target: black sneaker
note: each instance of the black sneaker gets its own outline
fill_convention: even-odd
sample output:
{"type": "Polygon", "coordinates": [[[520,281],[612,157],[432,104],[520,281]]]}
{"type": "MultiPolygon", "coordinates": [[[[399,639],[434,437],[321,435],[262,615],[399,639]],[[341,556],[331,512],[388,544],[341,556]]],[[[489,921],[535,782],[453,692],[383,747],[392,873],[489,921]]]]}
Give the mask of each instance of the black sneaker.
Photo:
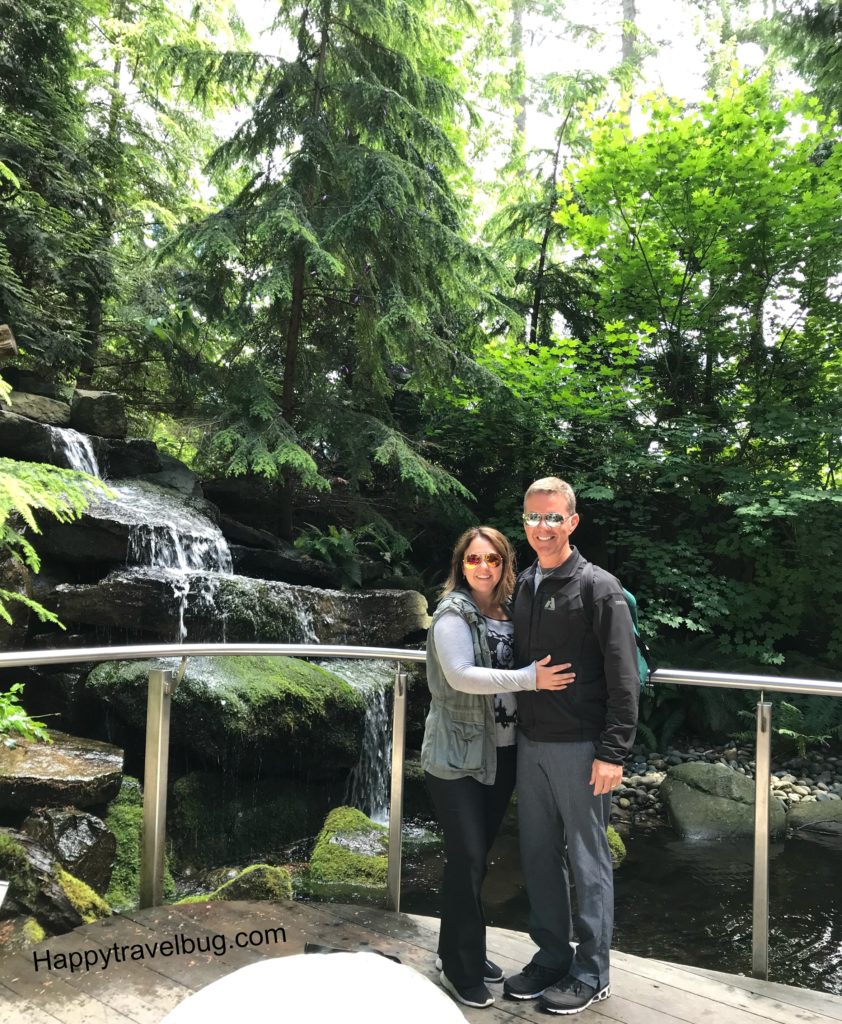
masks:
{"type": "MultiPolygon", "coordinates": [[[[500,967],[488,959],[485,959],[483,966],[483,981],[487,984],[497,984],[503,981],[504,973],[500,967]]],[[[436,956],[435,965],[437,970],[441,971],[443,967],[443,963],[440,956],[436,956]]]]}
{"type": "Polygon", "coordinates": [[[606,999],[610,994],[610,985],[606,985],[599,990],[568,974],[562,981],[546,990],[543,994],[540,1005],[542,1009],[551,1013],[562,1014],[573,1014],[583,1011],[592,1004],[606,999]]]}
{"type": "Polygon", "coordinates": [[[440,981],[443,987],[459,1002],[470,1007],[484,1008],[494,1004],[494,998],[484,984],[462,988],[457,986],[449,980],[443,970],[440,974],[440,981]]]}
{"type": "Polygon", "coordinates": [[[566,977],[567,972],[542,966],[534,962],[529,962],[520,973],[507,978],[504,984],[504,994],[511,998],[523,1000],[537,999],[547,989],[555,985],[566,977]]]}
{"type": "Polygon", "coordinates": [[[504,972],[498,965],[486,958],[483,967],[483,979],[486,984],[498,984],[502,982],[504,977],[504,972]]]}

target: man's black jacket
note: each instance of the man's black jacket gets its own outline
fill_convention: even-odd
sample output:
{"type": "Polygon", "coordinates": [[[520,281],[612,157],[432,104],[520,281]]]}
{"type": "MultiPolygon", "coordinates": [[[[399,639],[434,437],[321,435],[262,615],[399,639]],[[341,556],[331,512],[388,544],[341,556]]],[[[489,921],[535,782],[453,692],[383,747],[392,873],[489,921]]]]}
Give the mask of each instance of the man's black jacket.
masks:
{"type": "Polygon", "coordinates": [[[634,742],[640,686],[635,643],[630,613],[618,579],[594,565],[593,606],[591,615],[583,608],[580,582],[585,561],[576,548],[561,566],[546,573],[535,591],[536,562],[519,575],[514,597],[513,614],[516,668],[551,655],[551,664],[571,663],[577,679],[563,691],[518,692],[517,697],[519,725],[529,739],[536,741],[565,742],[591,740],[596,742],[595,757],[606,762],[621,763],[634,742]]]}

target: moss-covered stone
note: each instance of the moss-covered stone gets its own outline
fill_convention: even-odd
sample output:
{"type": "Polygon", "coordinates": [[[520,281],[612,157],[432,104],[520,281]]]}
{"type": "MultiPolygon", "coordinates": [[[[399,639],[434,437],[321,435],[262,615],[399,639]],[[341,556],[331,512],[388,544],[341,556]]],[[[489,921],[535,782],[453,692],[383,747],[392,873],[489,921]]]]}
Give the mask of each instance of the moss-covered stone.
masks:
{"type": "MultiPolygon", "coordinates": [[[[123,781],[119,794],[108,806],[104,821],[116,838],[116,850],[110,884],[105,896],[107,903],[116,910],[134,909],[139,905],[140,883],[140,868],[143,822],[142,793],[138,780],[126,776],[123,781]]],[[[169,898],[174,897],[175,889],[167,858],[165,862],[164,895],[169,898]]]]}
{"type": "Polygon", "coordinates": [[[386,828],[373,822],[359,810],[348,807],[339,807],[330,812],[318,837],[310,860],[309,871],[311,877],[315,882],[378,886],[385,886],[387,877],[388,832],[386,828]]]}
{"type": "Polygon", "coordinates": [[[87,884],[64,870],[60,865],[56,864],[55,869],[55,876],[70,903],[77,911],[85,923],[91,923],[101,918],[110,916],[111,910],[107,903],[87,884]]]}
{"type": "Polygon", "coordinates": [[[615,869],[620,866],[627,854],[625,844],[622,838],[613,826],[609,825],[607,831],[608,842],[612,860],[612,864],[615,869]]]}
{"type": "MultiPolygon", "coordinates": [[[[316,778],[346,773],[358,760],[364,716],[364,703],[359,693],[333,672],[297,659],[259,657],[190,659],[185,676],[174,693],[171,729],[171,745],[188,749],[207,763],[229,765],[237,771],[272,775],[305,774],[316,778]]],[[[139,731],[145,727],[148,671],[157,668],[176,668],[177,662],[102,663],[88,676],[88,689],[107,703],[117,717],[139,731]]]]}
{"type": "Polygon", "coordinates": [[[0,877],[10,883],[9,889],[10,895],[15,896],[22,902],[29,902],[35,897],[36,883],[34,874],[30,866],[25,848],[10,835],[0,832],[0,877]]]}
{"type": "Polygon", "coordinates": [[[177,902],[183,904],[230,900],[257,900],[277,902],[292,899],[292,878],[288,869],[264,864],[250,866],[209,894],[187,897],[177,902]]]}
{"type": "Polygon", "coordinates": [[[45,931],[35,918],[31,917],[27,917],[24,921],[21,929],[24,942],[28,945],[35,945],[44,940],[47,936],[45,931]]]}
{"type": "Polygon", "coordinates": [[[4,954],[9,955],[14,953],[27,951],[45,939],[49,934],[33,916],[18,915],[12,918],[0,921],[0,948],[4,954]]]}

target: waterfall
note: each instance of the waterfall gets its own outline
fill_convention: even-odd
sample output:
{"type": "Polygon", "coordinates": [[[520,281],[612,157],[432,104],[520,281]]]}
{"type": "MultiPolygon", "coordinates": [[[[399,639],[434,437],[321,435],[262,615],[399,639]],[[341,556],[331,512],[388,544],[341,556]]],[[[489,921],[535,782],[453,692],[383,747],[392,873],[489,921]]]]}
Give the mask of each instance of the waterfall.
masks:
{"type": "Polygon", "coordinates": [[[121,481],[113,485],[122,512],[130,512],[131,521],[129,540],[128,559],[130,563],[157,567],[184,572],[191,570],[205,570],[229,575],[233,572],[231,554],[222,532],[207,516],[189,504],[187,500],[142,481],[121,481]]]}
{"type": "Polygon", "coordinates": [[[140,480],[112,481],[115,497],[100,499],[89,511],[128,525],[127,564],[166,570],[180,612],[176,641],[186,640],[185,613],[189,601],[191,608],[211,611],[215,608],[219,576],[232,576],[233,566],[229,547],[220,529],[195,501],[167,491],[156,485],[140,480]]]}
{"type": "Polygon", "coordinates": [[[388,692],[394,669],[393,663],[386,661],[370,661],[362,662],[339,660],[333,660],[320,663],[345,680],[362,694],[366,705],[363,739],[357,764],[349,774],[344,802],[361,810],[376,822],[384,823],[388,822],[391,770],[391,743],[392,735],[391,702],[388,698],[388,692]]]}
{"type": "Polygon", "coordinates": [[[101,474],[97,459],[89,436],[81,433],[71,428],[63,428],[47,425],[52,444],[54,457],[57,465],[64,461],[68,468],[88,473],[99,478],[101,474]]]}
{"type": "Polygon", "coordinates": [[[389,813],[391,728],[391,717],[386,696],[385,681],[380,687],[363,691],[366,702],[363,742],[358,763],[352,771],[348,782],[346,803],[362,810],[375,822],[387,823],[389,813]]]}

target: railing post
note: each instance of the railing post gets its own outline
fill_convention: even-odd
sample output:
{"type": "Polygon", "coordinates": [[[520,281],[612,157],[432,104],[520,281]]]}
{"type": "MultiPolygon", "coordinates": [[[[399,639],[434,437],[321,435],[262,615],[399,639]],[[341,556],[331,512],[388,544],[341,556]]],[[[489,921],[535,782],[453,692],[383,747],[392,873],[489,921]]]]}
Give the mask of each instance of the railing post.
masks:
{"type": "Polygon", "coordinates": [[[143,814],[143,831],[140,873],[140,908],[146,908],[162,904],[163,890],[166,812],[171,701],[174,675],[172,671],[154,670],[149,672],[147,711],[143,814]]]}
{"type": "Polygon", "coordinates": [[[394,685],[391,767],[391,782],[389,820],[389,843],[387,877],[387,907],[398,913],[400,909],[401,871],[402,816],[407,692],[407,678],[400,663],[397,663],[394,685]]]}
{"type": "Polygon", "coordinates": [[[762,692],[757,705],[756,730],[754,867],[753,886],[752,971],[753,977],[768,980],[769,889],[769,827],[770,817],[771,703],[763,700],[762,692]]]}

